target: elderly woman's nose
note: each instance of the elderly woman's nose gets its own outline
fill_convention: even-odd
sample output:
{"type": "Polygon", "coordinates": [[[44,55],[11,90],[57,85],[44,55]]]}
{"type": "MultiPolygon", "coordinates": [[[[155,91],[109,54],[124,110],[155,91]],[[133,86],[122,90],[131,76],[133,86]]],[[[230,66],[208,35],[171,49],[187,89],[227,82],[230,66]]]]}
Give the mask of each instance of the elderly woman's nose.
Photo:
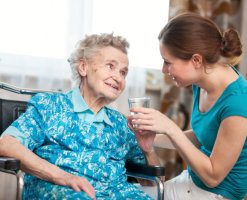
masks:
{"type": "Polygon", "coordinates": [[[120,72],[116,70],[115,72],[114,70],[113,77],[116,81],[121,81],[123,78],[121,74],[121,72],[120,72]]]}

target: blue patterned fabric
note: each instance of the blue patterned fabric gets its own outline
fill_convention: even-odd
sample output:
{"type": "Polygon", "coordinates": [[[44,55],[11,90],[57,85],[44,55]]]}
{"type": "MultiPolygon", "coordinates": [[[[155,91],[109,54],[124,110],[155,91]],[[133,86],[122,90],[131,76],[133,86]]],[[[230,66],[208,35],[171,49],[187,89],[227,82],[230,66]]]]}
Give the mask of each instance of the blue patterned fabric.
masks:
{"type": "MultiPolygon", "coordinates": [[[[83,115],[83,110],[74,111],[78,106],[73,99],[73,94],[79,93],[77,89],[66,94],[36,94],[28,103],[28,110],[18,118],[5,133],[12,135],[18,139],[33,152],[42,158],[56,165],[62,169],[72,174],[87,178],[90,183],[95,189],[97,199],[152,199],[148,195],[138,189],[133,184],[127,183],[125,164],[126,159],[130,159],[136,162],[145,162],[144,156],[138,146],[134,135],[127,125],[127,119],[118,112],[107,107],[103,107],[100,116],[108,115],[109,120],[98,117],[88,120],[83,115]],[[15,130],[10,133],[11,130],[15,130]]],[[[25,178],[25,184],[23,196],[24,200],[45,199],[53,200],[68,199],[91,199],[83,192],[74,192],[71,188],[55,185],[49,182],[44,181],[26,173],[25,178]]]]}

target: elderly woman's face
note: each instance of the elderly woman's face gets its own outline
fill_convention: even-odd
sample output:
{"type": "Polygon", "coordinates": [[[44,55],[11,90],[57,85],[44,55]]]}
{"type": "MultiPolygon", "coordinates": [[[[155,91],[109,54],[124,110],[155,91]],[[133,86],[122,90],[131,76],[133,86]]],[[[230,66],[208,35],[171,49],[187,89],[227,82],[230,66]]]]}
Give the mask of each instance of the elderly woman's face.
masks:
{"type": "Polygon", "coordinates": [[[98,54],[92,58],[93,60],[86,64],[85,71],[86,69],[86,73],[83,77],[83,83],[85,88],[91,92],[91,94],[97,98],[106,98],[107,101],[110,102],[114,101],[121,94],[125,87],[125,79],[127,75],[128,71],[128,58],[126,54],[119,50],[110,46],[100,49],[98,54]]]}

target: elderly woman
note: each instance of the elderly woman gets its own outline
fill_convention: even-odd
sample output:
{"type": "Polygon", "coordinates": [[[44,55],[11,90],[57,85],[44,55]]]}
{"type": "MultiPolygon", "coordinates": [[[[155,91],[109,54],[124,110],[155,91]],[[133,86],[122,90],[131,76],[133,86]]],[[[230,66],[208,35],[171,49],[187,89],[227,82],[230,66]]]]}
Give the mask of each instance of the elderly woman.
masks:
{"type": "MultiPolygon", "coordinates": [[[[110,34],[90,35],[78,43],[78,47],[69,59],[74,77],[79,85],[75,89],[65,94],[36,94],[28,103],[28,110],[16,120],[4,133],[0,141],[0,155],[20,159],[22,164],[22,170],[26,172],[23,199],[27,200],[42,199],[111,199],[151,199],[148,195],[141,191],[131,184],[126,182],[125,161],[128,157],[137,162],[145,162],[144,155],[138,146],[133,133],[127,126],[127,119],[118,112],[105,106],[119,97],[125,87],[125,79],[128,72],[128,64],[127,49],[130,45],[124,38],[110,34]]],[[[145,155],[148,163],[149,158],[145,155]]]]}

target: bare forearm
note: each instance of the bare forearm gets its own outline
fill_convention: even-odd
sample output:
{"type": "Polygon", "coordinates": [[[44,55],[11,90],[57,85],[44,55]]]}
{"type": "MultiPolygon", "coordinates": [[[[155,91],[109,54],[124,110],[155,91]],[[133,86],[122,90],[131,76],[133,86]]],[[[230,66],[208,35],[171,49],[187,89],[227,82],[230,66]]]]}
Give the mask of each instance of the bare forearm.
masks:
{"type": "Polygon", "coordinates": [[[147,164],[148,165],[156,165],[160,166],[160,162],[158,157],[157,154],[156,155],[154,148],[153,150],[147,153],[144,153],[147,164]]]}
{"type": "MultiPolygon", "coordinates": [[[[234,150],[235,150],[231,157],[226,154],[227,149],[225,143],[215,141],[217,145],[214,146],[212,153],[210,157],[207,156],[198,149],[201,145],[196,137],[195,133],[191,130],[189,131],[183,132],[177,124],[176,124],[166,116],[158,111],[153,109],[143,108],[139,108],[135,107],[137,108],[132,108],[131,112],[142,113],[142,114],[131,115],[128,120],[134,120],[133,124],[138,124],[138,129],[141,131],[150,131],[156,133],[162,134],[165,136],[156,136],[154,144],[156,146],[170,149],[175,148],[184,160],[191,168],[201,179],[204,183],[210,187],[213,187],[225,178],[233,166],[234,162],[235,155],[239,156],[240,151],[241,147],[236,146],[234,150]],[[228,168],[222,171],[222,164],[226,165],[224,163],[228,163],[228,168]]],[[[222,133],[226,132],[233,133],[229,131],[232,126],[226,128],[222,133]]],[[[226,140],[226,137],[222,136],[218,141],[226,140]]],[[[229,140],[225,142],[229,145],[233,139],[229,140]]],[[[239,131],[244,130],[244,128],[239,128],[239,131]]],[[[236,121],[233,123],[228,123],[232,125],[236,123],[236,121]]]]}
{"type": "Polygon", "coordinates": [[[214,176],[212,164],[210,158],[204,154],[198,149],[201,145],[196,137],[195,133],[191,130],[186,131],[184,132],[177,126],[170,126],[166,134],[160,134],[156,136],[154,142],[154,146],[171,149],[176,149],[177,151],[183,159],[191,168],[203,181],[205,183],[209,186],[208,181],[211,183],[212,178],[214,178],[214,176]]]}
{"type": "Polygon", "coordinates": [[[179,129],[173,130],[176,134],[170,134],[171,136],[160,134],[156,135],[154,142],[154,146],[169,149],[176,149],[177,151],[186,163],[191,167],[193,171],[200,175],[205,173],[205,168],[210,170],[211,169],[209,157],[206,156],[197,149],[200,147],[200,144],[192,130],[183,131],[179,129]]]}
{"type": "MultiPolygon", "coordinates": [[[[168,149],[175,149],[174,145],[173,144],[168,136],[163,134],[157,134],[154,140],[154,146],[157,147],[168,149]]],[[[186,137],[187,137],[198,149],[201,145],[197,139],[193,131],[190,129],[191,130],[187,130],[183,132],[186,137]]]]}
{"type": "Polygon", "coordinates": [[[66,176],[67,174],[68,173],[62,170],[58,167],[41,158],[29,151],[25,155],[27,159],[20,157],[21,162],[22,164],[21,166],[23,171],[27,173],[31,174],[41,179],[57,184],[66,186],[66,182],[62,180],[65,178],[62,176],[66,176]]]}
{"type": "Polygon", "coordinates": [[[171,133],[172,137],[167,135],[161,134],[157,134],[154,140],[154,145],[155,147],[159,147],[167,149],[176,149],[177,151],[183,159],[192,169],[192,170],[198,174],[203,174],[203,169],[206,165],[210,164],[209,159],[209,158],[199,151],[198,148],[200,144],[192,130],[190,130],[183,132],[182,130],[178,129],[177,128],[176,133],[177,134],[172,134],[171,133]],[[205,162],[208,164],[203,164],[205,162]],[[202,160],[199,162],[197,161],[202,160]]]}
{"type": "Polygon", "coordinates": [[[5,135],[0,141],[0,156],[10,157],[15,158],[21,160],[21,166],[23,171],[27,173],[31,174],[39,178],[53,183],[59,185],[70,187],[74,190],[78,192],[83,191],[89,195],[93,199],[95,199],[95,190],[91,185],[86,178],[78,176],[68,173],[56,166],[39,157],[21,144],[18,140],[11,136],[5,135]]]}
{"type": "Polygon", "coordinates": [[[154,147],[158,147],[168,149],[175,149],[175,148],[167,135],[161,134],[157,134],[154,140],[154,147]]]}
{"type": "Polygon", "coordinates": [[[214,176],[212,164],[209,157],[202,153],[182,131],[177,133],[170,136],[169,136],[174,146],[179,154],[183,159],[197,175],[201,178],[204,183],[210,187],[212,183],[208,183],[213,181],[210,180],[215,177],[214,176]]]}
{"type": "Polygon", "coordinates": [[[62,177],[67,172],[65,172],[56,166],[39,157],[21,144],[18,140],[11,136],[7,135],[4,135],[0,142],[0,152],[1,156],[10,157],[15,158],[21,160],[21,167],[24,172],[31,174],[40,178],[47,181],[53,182],[60,177],[62,177]]]}

